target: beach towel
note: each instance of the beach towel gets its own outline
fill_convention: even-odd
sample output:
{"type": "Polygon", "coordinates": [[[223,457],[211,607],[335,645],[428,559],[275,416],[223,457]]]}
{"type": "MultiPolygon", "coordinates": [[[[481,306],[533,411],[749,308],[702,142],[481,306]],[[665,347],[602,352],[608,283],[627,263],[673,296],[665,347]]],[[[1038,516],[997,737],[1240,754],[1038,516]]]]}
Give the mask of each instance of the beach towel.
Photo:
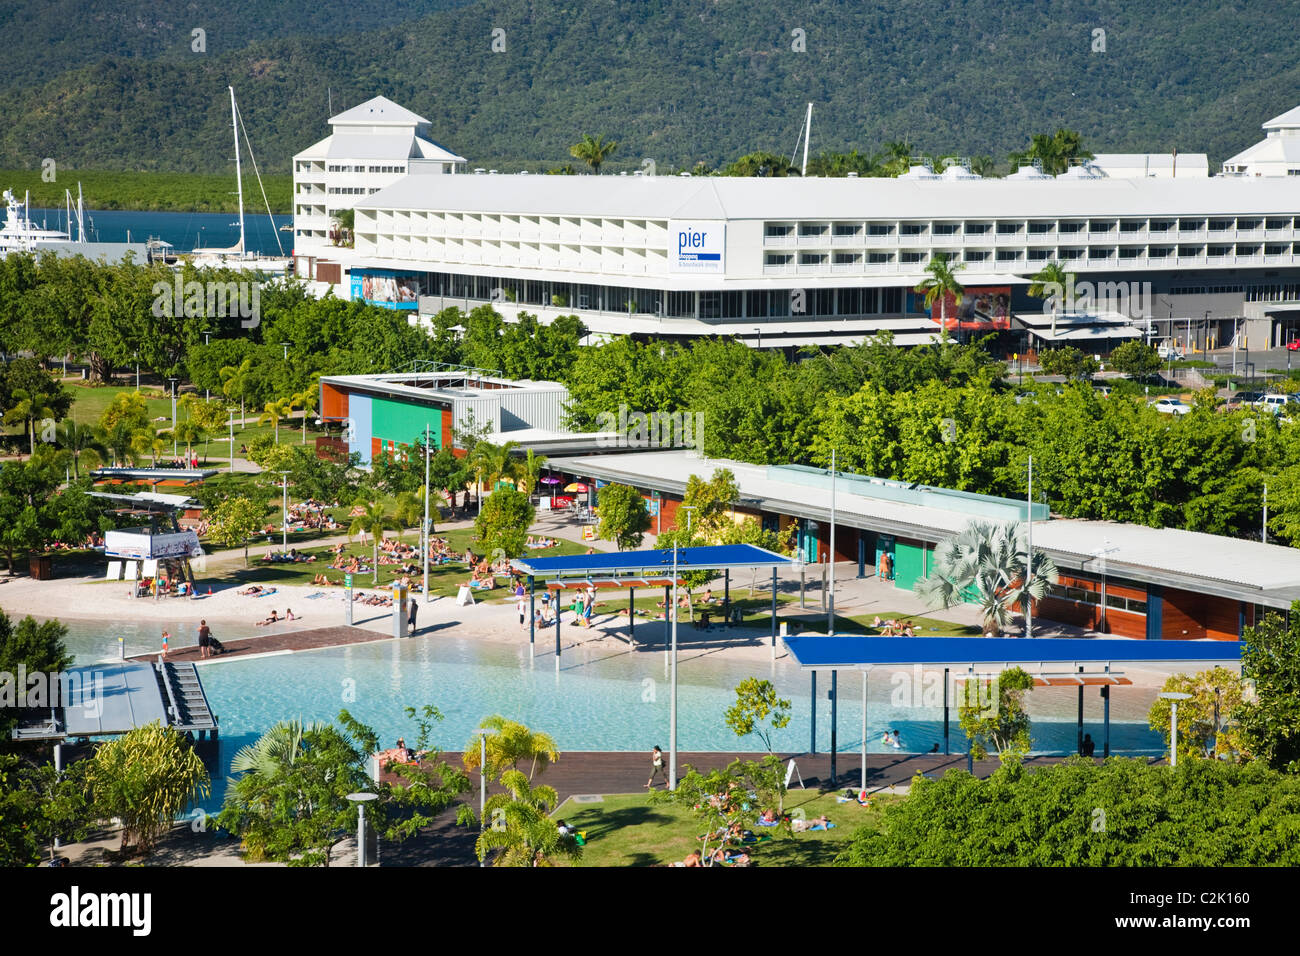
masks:
{"type": "Polygon", "coordinates": [[[807,827],[807,831],[822,831],[831,829],[837,826],[832,822],[822,825],[821,823],[807,827]]]}

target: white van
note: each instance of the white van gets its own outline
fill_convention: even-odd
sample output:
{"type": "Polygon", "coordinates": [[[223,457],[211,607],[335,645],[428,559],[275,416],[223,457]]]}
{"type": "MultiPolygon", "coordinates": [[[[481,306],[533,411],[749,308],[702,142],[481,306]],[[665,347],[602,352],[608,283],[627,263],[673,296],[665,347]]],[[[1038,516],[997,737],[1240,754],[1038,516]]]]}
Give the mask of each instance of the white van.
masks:
{"type": "Polygon", "coordinates": [[[1161,342],[1157,349],[1158,356],[1163,360],[1173,359],[1181,361],[1184,357],[1184,351],[1175,343],[1171,343],[1167,342],[1161,342]]]}

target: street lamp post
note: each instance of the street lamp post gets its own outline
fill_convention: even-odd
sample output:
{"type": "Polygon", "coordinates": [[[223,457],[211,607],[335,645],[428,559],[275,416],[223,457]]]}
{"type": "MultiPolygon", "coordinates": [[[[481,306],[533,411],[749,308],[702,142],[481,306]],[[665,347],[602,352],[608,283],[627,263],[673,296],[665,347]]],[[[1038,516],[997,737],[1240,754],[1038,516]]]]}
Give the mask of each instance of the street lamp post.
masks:
{"type": "Polygon", "coordinates": [[[836,492],[836,450],[832,448],[831,467],[831,499],[829,543],[829,577],[827,631],[828,635],[834,635],[835,568],[836,492]]]}
{"type": "Polygon", "coordinates": [[[1033,634],[1032,625],[1032,599],[1028,590],[1032,577],[1033,560],[1032,555],[1032,516],[1033,500],[1032,477],[1032,454],[1028,459],[1027,515],[1027,542],[1024,609],[1025,631],[1026,638],[1032,638],[1033,634]]]}
{"type": "MultiPolygon", "coordinates": [[[[475,732],[480,738],[480,832],[486,829],[485,813],[486,793],[486,736],[494,732],[491,728],[479,728],[475,732]]],[[[485,866],[485,861],[482,857],[479,863],[480,867],[485,866]]]]}
{"type": "Polygon", "coordinates": [[[282,550],[287,551],[287,477],[290,471],[278,471],[282,476],[282,550]]]}
{"type": "Polygon", "coordinates": [[[171,388],[171,427],[173,438],[173,459],[175,459],[177,452],[177,445],[175,431],[177,423],[176,418],[176,396],[175,385],[178,379],[174,377],[169,377],[169,381],[171,388]]]}
{"type": "Polygon", "coordinates": [[[365,804],[377,800],[377,794],[370,792],[360,792],[347,795],[346,799],[356,804],[358,811],[358,827],[357,842],[358,846],[357,859],[357,867],[363,867],[367,866],[366,852],[365,804]]]}
{"type": "MultiPolygon", "coordinates": [[[[204,337],[204,343],[205,347],[209,345],[210,335],[212,334],[210,330],[201,330],[204,337]]],[[[205,387],[205,401],[210,401],[210,389],[205,387]]]]}
{"type": "MultiPolygon", "coordinates": [[[[674,534],[673,561],[673,576],[670,669],[670,722],[669,735],[670,751],[669,774],[669,790],[675,790],[677,781],[677,658],[678,584],[679,538],[674,534]]],[[[682,506],[687,513],[688,526],[687,531],[689,543],[692,513],[696,506],[682,506]]]]}
{"type": "Polygon", "coordinates": [[[1171,711],[1171,742],[1170,767],[1176,767],[1177,761],[1177,736],[1178,732],[1177,717],[1177,707],[1179,702],[1193,698],[1191,694],[1175,692],[1160,693],[1159,698],[1170,701],[1171,711]]]}
{"type": "Polygon", "coordinates": [[[429,524],[430,502],[429,476],[430,466],[430,427],[426,422],[425,449],[424,506],[424,519],[421,538],[423,554],[423,593],[425,603],[429,603],[429,587],[430,533],[429,524]]]}
{"type": "Polygon", "coordinates": [[[229,441],[230,453],[228,465],[228,472],[233,473],[234,467],[234,452],[233,443],[234,439],[233,424],[233,406],[229,411],[229,441]]]}

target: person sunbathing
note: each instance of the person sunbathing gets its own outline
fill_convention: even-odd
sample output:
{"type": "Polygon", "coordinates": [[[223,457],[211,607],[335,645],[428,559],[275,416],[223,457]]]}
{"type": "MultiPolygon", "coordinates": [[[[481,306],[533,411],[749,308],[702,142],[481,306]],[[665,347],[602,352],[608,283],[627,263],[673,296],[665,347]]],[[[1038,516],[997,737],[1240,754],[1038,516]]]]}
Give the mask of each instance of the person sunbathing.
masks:
{"type": "Polygon", "coordinates": [[[261,594],[264,589],[262,586],[252,585],[236,593],[242,596],[252,596],[261,594]]]}
{"type": "Polygon", "coordinates": [[[701,867],[701,856],[699,852],[693,852],[687,856],[680,865],[686,867],[701,867]]]}
{"type": "Polygon", "coordinates": [[[266,619],[256,622],[256,626],[265,626],[273,624],[280,620],[275,610],[272,610],[270,616],[266,619]]]}

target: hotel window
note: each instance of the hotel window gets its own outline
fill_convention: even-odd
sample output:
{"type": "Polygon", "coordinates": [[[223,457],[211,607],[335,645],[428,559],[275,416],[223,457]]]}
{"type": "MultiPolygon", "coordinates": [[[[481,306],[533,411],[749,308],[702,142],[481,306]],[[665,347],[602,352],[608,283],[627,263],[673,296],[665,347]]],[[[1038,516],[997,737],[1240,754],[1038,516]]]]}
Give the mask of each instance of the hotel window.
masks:
{"type": "Polygon", "coordinates": [[[1270,230],[1281,230],[1290,229],[1292,221],[1287,218],[1271,218],[1267,220],[1266,228],[1270,230]]]}
{"type": "Polygon", "coordinates": [[[813,224],[805,223],[800,225],[799,230],[799,236],[802,238],[810,238],[823,237],[827,234],[828,228],[825,224],[813,224]]]}
{"type": "Polygon", "coordinates": [[[1019,261],[1022,255],[1021,250],[997,250],[997,262],[1012,262],[1019,261]]]}
{"type": "Polygon", "coordinates": [[[1208,247],[1208,256],[1215,257],[1224,257],[1232,254],[1232,246],[1228,245],[1212,245],[1208,247]]]}
{"type": "Polygon", "coordinates": [[[894,261],[894,257],[893,253],[869,252],[867,258],[868,263],[873,264],[887,264],[894,261]]]}
{"type": "Polygon", "coordinates": [[[1059,223],[1058,232],[1062,234],[1075,234],[1083,231],[1085,223],[1074,221],[1064,221],[1059,223]]]}
{"type": "Polygon", "coordinates": [[[852,237],[861,235],[862,229],[862,225],[855,223],[836,223],[834,227],[834,235],[837,237],[852,237]]]}
{"type": "Polygon", "coordinates": [[[985,250],[965,250],[963,253],[963,261],[968,262],[984,262],[988,260],[989,256],[989,252],[985,250]]]}
{"type": "Polygon", "coordinates": [[[1119,259],[1136,259],[1141,257],[1143,253],[1142,247],[1122,247],[1119,251],[1119,259]]]}
{"type": "Polygon", "coordinates": [[[1146,224],[1141,220],[1125,220],[1120,222],[1120,229],[1121,233],[1140,233],[1146,224]]]}
{"type": "Polygon", "coordinates": [[[861,258],[860,254],[852,253],[835,253],[833,261],[836,264],[843,265],[856,264],[861,262],[861,258]]]}
{"type": "Polygon", "coordinates": [[[960,227],[957,223],[935,223],[933,227],[933,234],[937,236],[949,236],[956,235],[960,227]]]}
{"type": "Polygon", "coordinates": [[[1040,235],[1049,234],[1053,231],[1054,225],[1052,222],[1030,222],[1028,225],[1028,233],[1035,235],[1040,235]]]}
{"type": "Polygon", "coordinates": [[[1269,244],[1265,246],[1265,255],[1272,256],[1280,256],[1287,255],[1289,251],[1287,244],[1269,244]]]}
{"type": "Polygon", "coordinates": [[[1231,219],[1211,219],[1209,222],[1209,231],[1231,231],[1234,227],[1234,221],[1231,219]]]}
{"type": "Polygon", "coordinates": [[[882,223],[868,223],[868,235],[873,236],[889,236],[894,234],[894,224],[882,223]]]}
{"type": "Polygon", "coordinates": [[[1206,221],[1202,219],[1180,219],[1178,226],[1179,232],[1198,232],[1205,229],[1206,221]]]}
{"type": "Polygon", "coordinates": [[[806,266],[824,265],[828,260],[826,254],[805,252],[800,254],[799,264],[806,266]]]}
{"type": "Polygon", "coordinates": [[[1247,218],[1238,218],[1236,225],[1237,229],[1243,231],[1251,231],[1260,229],[1263,225],[1263,221],[1259,219],[1247,218]]]}
{"type": "Polygon", "coordinates": [[[765,237],[774,238],[782,238],[789,237],[793,232],[794,227],[790,224],[772,223],[765,224],[765,237]]]}
{"type": "Polygon", "coordinates": [[[924,262],[927,254],[923,252],[905,251],[900,254],[900,262],[908,264],[918,264],[924,262]]]}
{"type": "Polygon", "coordinates": [[[1027,256],[1028,260],[1037,262],[1046,261],[1051,258],[1051,250],[1042,248],[1030,248],[1027,256]]]}
{"type": "Polygon", "coordinates": [[[920,223],[903,223],[900,228],[900,233],[905,236],[919,236],[925,234],[927,228],[926,224],[920,223]]]}
{"type": "Polygon", "coordinates": [[[1089,232],[1092,234],[1105,234],[1111,232],[1115,227],[1115,222],[1107,220],[1094,220],[1089,222],[1089,232]]]}
{"type": "Polygon", "coordinates": [[[1173,247],[1165,246],[1151,246],[1148,251],[1148,258],[1159,259],[1170,257],[1174,251],[1173,247]]]}
{"type": "Polygon", "coordinates": [[[765,265],[773,266],[790,265],[793,261],[793,254],[781,253],[767,253],[765,257],[765,265]]]}
{"type": "Polygon", "coordinates": [[[988,235],[993,227],[990,223],[966,223],[964,226],[964,234],[969,235],[988,235]]]}
{"type": "Polygon", "coordinates": [[[879,312],[887,314],[896,314],[902,312],[903,304],[903,290],[899,288],[880,289],[880,305],[879,312]]]}
{"type": "Polygon", "coordinates": [[[1114,250],[1110,248],[1103,248],[1091,247],[1088,252],[1088,259],[1097,260],[1109,259],[1114,257],[1114,250]]]}
{"type": "Polygon", "coordinates": [[[1151,220],[1149,227],[1149,231],[1153,233],[1160,233],[1172,231],[1175,223],[1171,220],[1151,220]]]}
{"type": "Polygon", "coordinates": [[[1059,259],[1066,261],[1070,261],[1079,259],[1083,257],[1083,250],[1075,248],[1064,248],[1059,250],[1059,259]]]}
{"type": "Polygon", "coordinates": [[[1022,230],[1023,224],[1016,222],[999,222],[997,225],[997,235],[1018,235],[1022,230]]]}
{"type": "Polygon", "coordinates": [[[1178,257],[1198,257],[1204,254],[1204,247],[1197,245],[1183,245],[1178,247],[1178,257]]]}

